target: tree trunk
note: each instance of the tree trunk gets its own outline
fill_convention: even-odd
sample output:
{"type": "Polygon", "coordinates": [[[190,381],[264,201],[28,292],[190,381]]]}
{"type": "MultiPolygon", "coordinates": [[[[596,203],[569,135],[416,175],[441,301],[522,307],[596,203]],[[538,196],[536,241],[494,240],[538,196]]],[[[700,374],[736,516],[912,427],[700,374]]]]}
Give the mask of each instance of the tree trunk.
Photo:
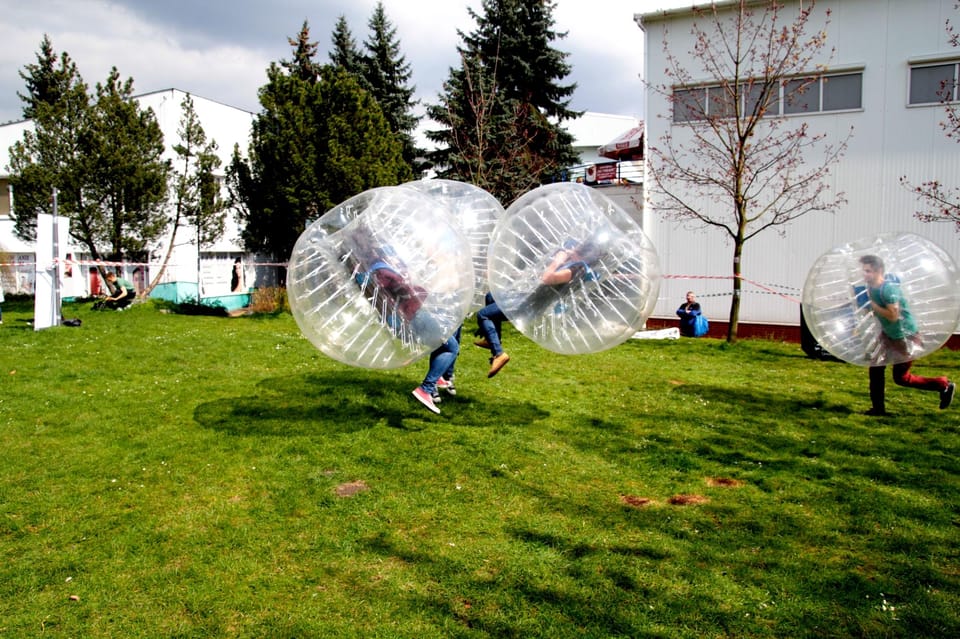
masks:
{"type": "Polygon", "coordinates": [[[743,250],[744,241],[742,235],[735,240],[733,263],[733,295],[731,303],[727,337],[727,343],[733,343],[737,341],[737,337],[742,284],[741,277],[741,257],[743,250]]]}
{"type": "Polygon", "coordinates": [[[171,235],[163,261],[158,272],[153,279],[140,295],[141,298],[148,298],[150,294],[159,283],[165,272],[169,262],[174,248],[177,231],[179,227],[179,220],[180,216],[178,212],[175,218],[171,235]]]}

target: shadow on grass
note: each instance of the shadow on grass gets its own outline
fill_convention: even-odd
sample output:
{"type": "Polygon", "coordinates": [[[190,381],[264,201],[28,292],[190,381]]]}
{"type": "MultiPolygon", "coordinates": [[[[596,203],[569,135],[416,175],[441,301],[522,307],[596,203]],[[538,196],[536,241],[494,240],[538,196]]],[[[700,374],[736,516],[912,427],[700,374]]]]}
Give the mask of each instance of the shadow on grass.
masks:
{"type": "Polygon", "coordinates": [[[567,636],[623,637],[647,638],[668,636],[655,627],[678,611],[686,610],[692,597],[700,610],[711,611],[716,623],[729,627],[736,625],[732,613],[718,613],[724,606],[722,598],[688,593],[680,595],[666,591],[661,585],[641,583],[642,572],[634,565],[637,561],[654,566],[671,558],[658,550],[619,544],[607,547],[525,528],[507,530],[516,544],[514,550],[534,556],[545,548],[565,558],[555,573],[546,568],[512,567],[508,564],[477,566],[468,560],[441,556],[415,548],[384,532],[367,539],[366,548],[383,558],[414,566],[438,586],[433,591],[407,592],[397,604],[409,609],[411,615],[429,615],[438,627],[449,626],[450,619],[467,631],[494,637],[567,636]],[[649,614],[654,602],[661,613],[649,614]]]}
{"type": "Polygon", "coordinates": [[[548,413],[529,403],[503,400],[491,401],[463,398],[447,399],[448,404],[456,403],[456,410],[438,416],[431,413],[411,396],[411,388],[408,380],[386,376],[375,380],[363,372],[342,372],[322,375],[310,374],[268,378],[258,384],[259,392],[254,395],[220,399],[200,404],[194,410],[194,420],[202,426],[236,435],[294,436],[350,433],[372,428],[380,424],[399,429],[420,430],[435,419],[463,427],[489,427],[495,425],[524,425],[548,417],[548,413]]]}
{"type": "Polygon", "coordinates": [[[792,396],[789,392],[779,393],[747,388],[733,388],[714,385],[691,384],[680,386],[673,391],[678,394],[700,397],[714,406],[730,405],[730,410],[711,408],[712,415],[728,413],[735,415],[745,413],[755,416],[762,416],[768,414],[779,421],[784,415],[803,416],[805,411],[818,411],[810,416],[826,412],[838,415],[847,415],[854,412],[849,406],[828,402],[820,397],[804,397],[792,396]]]}

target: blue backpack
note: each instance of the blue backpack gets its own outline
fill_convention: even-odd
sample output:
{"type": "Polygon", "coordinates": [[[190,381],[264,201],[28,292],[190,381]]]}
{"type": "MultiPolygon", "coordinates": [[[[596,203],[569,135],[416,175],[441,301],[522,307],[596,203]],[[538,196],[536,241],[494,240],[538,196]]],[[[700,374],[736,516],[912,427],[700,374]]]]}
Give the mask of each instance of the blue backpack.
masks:
{"type": "Polygon", "coordinates": [[[694,337],[700,337],[706,335],[709,329],[709,323],[707,318],[702,314],[696,316],[694,320],[694,337]]]}

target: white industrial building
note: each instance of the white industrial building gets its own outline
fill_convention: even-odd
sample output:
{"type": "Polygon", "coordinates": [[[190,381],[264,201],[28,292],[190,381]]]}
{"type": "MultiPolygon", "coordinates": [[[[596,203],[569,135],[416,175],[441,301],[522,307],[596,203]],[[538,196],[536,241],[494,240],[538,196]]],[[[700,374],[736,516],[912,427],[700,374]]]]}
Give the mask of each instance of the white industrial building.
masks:
{"type": "MultiPolygon", "coordinates": [[[[743,291],[740,319],[741,335],[748,334],[750,325],[796,327],[800,320],[799,298],[809,269],[821,254],[848,242],[882,233],[911,232],[930,239],[956,258],[960,257],[960,236],[950,223],[923,223],[913,216],[923,205],[898,180],[903,175],[916,184],[934,178],[951,187],[960,184],[960,144],[947,138],[939,125],[945,118],[945,107],[930,95],[941,78],[953,83],[956,102],[960,50],[950,43],[945,23],[960,24],[956,0],[817,0],[811,26],[823,25],[827,11],[830,15],[821,67],[808,70],[828,81],[819,83],[823,100],[804,113],[783,115],[807,122],[812,133],[824,133],[836,143],[854,129],[845,155],[831,171],[831,189],[845,194],[847,202],[835,214],[811,213],[784,228],[785,237],[771,228],[746,243],[742,261],[743,291]],[[831,102],[829,92],[842,86],[845,93],[838,102],[831,102]],[[844,75],[843,81],[828,82],[835,75],[844,75]]],[[[665,278],[653,318],[672,319],[687,290],[694,289],[712,322],[727,321],[731,296],[732,261],[734,248],[724,233],[716,229],[688,228],[657,213],[648,195],[643,215],[644,228],[658,249],[665,278]]],[[[644,76],[650,86],[671,85],[665,74],[664,32],[668,33],[669,51],[693,71],[700,68],[689,52],[694,48],[690,30],[697,13],[689,8],[635,15],[645,41],[644,76]]],[[[671,104],[665,96],[647,89],[645,106],[646,148],[656,147],[666,132],[682,138],[688,123],[674,121],[671,104]]],[[[784,17],[811,4],[794,0],[785,3],[784,17]]],[[[716,2],[721,11],[736,6],[738,2],[716,2]]],[[[723,205],[704,201],[704,209],[723,205]]],[[[701,78],[706,87],[712,78],[701,78]]]]}

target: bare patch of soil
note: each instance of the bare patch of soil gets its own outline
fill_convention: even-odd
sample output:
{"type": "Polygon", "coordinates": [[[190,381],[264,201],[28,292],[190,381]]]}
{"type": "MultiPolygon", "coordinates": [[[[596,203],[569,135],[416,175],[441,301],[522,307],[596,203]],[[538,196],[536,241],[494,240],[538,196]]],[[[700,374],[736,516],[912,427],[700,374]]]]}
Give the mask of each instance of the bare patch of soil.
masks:
{"type": "Polygon", "coordinates": [[[362,480],[344,483],[337,486],[335,490],[337,496],[344,497],[352,496],[363,491],[369,490],[369,486],[362,480]]]}
{"type": "Polygon", "coordinates": [[[670,498],[668,502],[673,505],[696,505],[708,503],[710,501],[707,497],[700,495],[689,494],[687,495],[677,495],[670,498]]]}
{"type": "Polygon", "coordinates": [[[625,504],[636,508],[640,508],[651,505],[654,503],[652,499],[631,495],[620,495],[620,501],[625,504]]]}
{"type": "Polygon", "coordinates": [[[744,482],[736,479],[723,477],[711,477],[706,480],[707,484],[712,487],[732,487],[734,488],[743,486],[744,482]]]}

